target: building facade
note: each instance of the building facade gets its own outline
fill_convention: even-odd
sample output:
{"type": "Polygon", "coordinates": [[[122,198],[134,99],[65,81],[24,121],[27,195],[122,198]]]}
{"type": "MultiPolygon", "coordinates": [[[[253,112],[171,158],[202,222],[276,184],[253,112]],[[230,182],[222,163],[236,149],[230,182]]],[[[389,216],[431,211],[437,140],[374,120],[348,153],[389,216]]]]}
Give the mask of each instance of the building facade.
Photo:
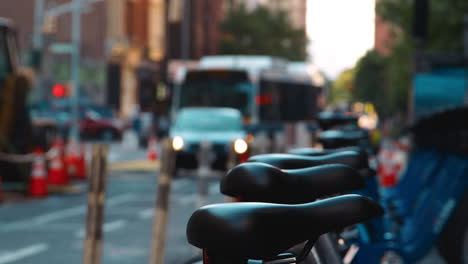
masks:
{"type": "MultiPolygon", "coordinates": [[[[105,35],[107,24],[106,1],[97,1],[85,9],[82,14],[81,33],[81,51],[82,79],[81,83],[83,94],[92,94],[93,99],[99,103],[105,100],[105,77],[106,40],[105,35]]],[[[51,97],[51,91],[53,84],[59,82],[66,84],[70,78],[70,52],[58,47],[64,47],[71,42],[71,9],[56,16],[46,16],[42,25],[37,27],[41,29],[43,42],[39,51],[41,55],[41,73],[42,79],[41,92],[35,89],[38,99],[46,99],[51,97]]],[[[26,0],[18,1],[0,1],[0,16],[10,19],[16,26],[22,55],[25,59],[37,48],[34,44],[35,12],[35,1],[26,0]]],[[[67,0],[44,0],[44,10],[50,10],[55,7],[71,3],[67,0]]]]}
{"type": "Polygon", "coordinates": [[[169,53],[171,59],[197,60],[206,55],[214,55],[218,54],[218,45],[221,35],[219,28],[224,16],[224,0],[172,0],[169,12],[169,33],[170,42],[169,53]]]}
{"type": "MultiPolygon", "coordinates": [[[[82,76],[81,85],[84,95],[87,94],[95,102],[112,106],[124,116],[128,116],[139,102],[139,90],[142,83],[148,84],[153,82],[155,87],[165,76],[166,59],[197,60],[205,55],[214,55],[218,53],[218,44],[220,37],[219,27],[224,16],[222,0],[93,0],[83,2],[83,8],[81,30],[81,54],[82,76]],[[140,77],[144,75],[146,80],[141,82],[140,77]],[[153,80],[147,80],[149,75],[153,80]]],[[[63,53],[58,53],[52,48],[56,43],[65,44],[71,42],[71,12],[44,19],[43,31],[44,41],[42,52],[42,73],[46,95],[55,82],[65,82],[70,79],[70,55],[63,53]]],[[[33,40],[35,9],[35,0],[16,0],[14,1],[0,1],[0,16],[11,19],[17,26],[22,49],[26,52],[34,49],[33,40]]],[[[70,4],[71,0],[45,0],[45,10],[62,5],[70,4]]]]}
{"type": "MultiPolygon", "coordinates": [[[[380,54],[385,56],[390,54],[391,50],[391,46],[395,38],[394,29],[391,24],[383,20],[383,19],[377,12],[375,15],[375,21],[374,44],[374,50],[380,54]]],[[[376,4],[377,4],[379,0],[376,0],[376,4]]]]}
{"type": "Polygon", "coordinates": [[[375,51],[379,53],[380,54],[385,56],[390,54],[391,49],[390,49],[394,39],[394,35],[393,30],[391,25],[383,20],[378,14],[376,14],[375,21],[374,47],[375,51]]]}

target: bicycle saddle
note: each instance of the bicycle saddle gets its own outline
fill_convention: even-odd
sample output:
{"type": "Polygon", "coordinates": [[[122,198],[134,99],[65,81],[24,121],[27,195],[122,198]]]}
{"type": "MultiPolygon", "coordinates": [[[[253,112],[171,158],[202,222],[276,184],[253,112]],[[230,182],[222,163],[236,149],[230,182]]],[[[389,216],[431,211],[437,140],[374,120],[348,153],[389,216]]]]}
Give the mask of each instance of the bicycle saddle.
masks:
{"type": "Polygon", "coordinates": [[[356,170],[348,166],[339,164],[316,166],[317,167],[291,170],[282,170],[268,164],[251,162],[253,163],[244,163],[237,166],[230,170],[222,180],[220,186],[221,193],[234,197],[240,198],[243,201],[280,203],[287,204],[294,204],[311,202],[321,197],[358,189],[364,187],[365,181],[356,170]]]}
{"type": "Polygon", "coordinates": [[[367,133],[362,130],[347,131],[335,130],[328,130],[323,132],[319,135],[318,140],[325,148],[340,148],[344,147],[355,146],[359,144],[359,141],[364,139],[367,137],[367,133]]]}
{"type": "Polygon", "coordinates": [[[203,207],[194,212],[189,220],[187,227],[187,237],[190,244],[203,249],[209,254],[216,256],[222,256],[228,259],[269,259],[306,240],[315,241],[322,234],[364,221],[370,218],[383,214],[383,209],[375,202],[359,195],[346,195],[316,202],[298,205],[288,205],[264,203],[238,203],[216,204],[203,207]]]}
{"type": "Polygon", "coordinates": [[[357,116],[342,113],[326,112],[320,112],[318,118],[318,122],[320,127],[324,130],[330,129],[331,128],[335,126],[337,126],[349,124],[357,124],[358,118],[357,116]]]}
{"type": "Polygon", "coordinates": [[[298,155],[311,156],[319,156],[347,151],[353,151],[361,154],[362,155],[367,155],[366,151],[360,147],[356,146],[349,146],[351,147],[346,147],[334,149],[328,149],[308,148],[298,148],[292,149],[288,151],[288,154],[298,155]]]}
{"type": "Polygon", "coordinates": [[[320,165],[335,164],[340,164],[347,165],[355,169],[362,169],[368,167],[368,162],[367,157],[364,157],[358,153],[351,151],[344,151],[342,152],[325,155],[313,157],[309,157],[305,156],[288,154],[267,154],[255,155],[248,159],[248,162],[257,162],[266,163],[279,168],[284,169],[297,169],[316,166],[320,165]]]}

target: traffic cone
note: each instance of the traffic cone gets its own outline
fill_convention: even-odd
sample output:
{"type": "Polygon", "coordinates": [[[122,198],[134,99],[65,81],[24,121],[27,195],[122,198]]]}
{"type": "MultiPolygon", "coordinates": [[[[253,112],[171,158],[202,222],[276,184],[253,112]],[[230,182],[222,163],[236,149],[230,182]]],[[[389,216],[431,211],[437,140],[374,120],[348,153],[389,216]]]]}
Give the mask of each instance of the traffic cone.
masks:
{"type": "Polygon", "coordinates": [[[153,136],[151,136],[148,143],[148,147],[147,156],[148,160],[153,161],[157,160],[158,159],[157,148],[157,142],[155,137],[153,136]]]}
{"type": "Polygon", "coordinates": [[[395,163],[393,159],[395,154],[393,150],[382,150],[380,154],[381,156],[381,161],[378,168],[378,173],[380,180],[380,185],[385,188],[389,188],[394,186],[397,182],[397,172],[398,168],[395,163]]]}
{"type": "Polygon", "coordinates": [[[34,158],[32,172],[30,180],[29,191],[29,195],[33,197],[44,197],[48,194],[47,190],[45,160],[44,154],[41,148],[36,148],[34,152],[34,158]]]}
{"type": "Polygon", "coordinates": [[[87,175],[86,163],[85,154],[85,145],[81,143],[81,147],[79,153],[80,153],[78,158],[76,162],[76,164],[75,177],[78,179],[86,179],[87,175]]]}
{"type": "Polygon", "coordinates": [[[48,176],[48,184],[55,185],[66,185],[69,183],[69,179],[64,160],[64,157],[61,144],[60,140],[55,140],[52,146],[49,156],[50,160],[48,176]]]}

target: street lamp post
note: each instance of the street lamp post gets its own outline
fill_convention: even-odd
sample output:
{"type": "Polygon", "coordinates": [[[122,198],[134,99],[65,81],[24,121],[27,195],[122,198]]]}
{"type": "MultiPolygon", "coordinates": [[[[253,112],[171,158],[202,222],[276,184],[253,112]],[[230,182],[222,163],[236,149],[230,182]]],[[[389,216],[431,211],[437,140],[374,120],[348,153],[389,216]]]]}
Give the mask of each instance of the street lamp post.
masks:
{"type": "Polygon", "coordinates": [[[181,42],[181,58],[184,60],[188,60],[190,57],[190,29],[191,21],[190,23],[191,17],[191,0],[184,0],[183,7],[183,15],[182,19],[181,42]]]}
{"type": "MultiPolygon", "coordinates": [[[[44,17],[44,0],[35,0],[34,26],[33,43],[34,47],[33,56],[35,57],[42,56],[43,48],[43,35],[42,33],[44,17]]],[[[35,85],[38,92],[38,99],[42,99],[44,95],[44,92],[42,88],[42,69],[41,64],[42,58],[38,60],[38,64],[36,70],[37,72],[35,80],[35,85]]]]}
{"type": "Polygon", "coordinates": [[[72,126],[70,132],[70,137],[75,140],[79,141],[79,108],[80,86],[80,54],[81,32],[81,0],[73,0],[72,23],[72,39],[73,51],[71,55],[71,70],[72,96],[72,126]]]}

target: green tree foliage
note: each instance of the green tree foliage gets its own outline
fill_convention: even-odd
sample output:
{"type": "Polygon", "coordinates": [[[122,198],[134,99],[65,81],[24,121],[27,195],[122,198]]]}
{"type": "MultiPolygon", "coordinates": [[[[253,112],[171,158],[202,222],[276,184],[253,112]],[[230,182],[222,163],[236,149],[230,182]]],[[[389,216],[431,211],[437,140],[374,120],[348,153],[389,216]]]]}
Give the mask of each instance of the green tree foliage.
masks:
{"type": "MultiPolygon", "coordinates": [[[[430,4],[428,32],[428,38],[424,45],[425,51],[448,52],[453,52],[458,53],[463,51],[463,34],[464,24],[463,20],[468,11],[468,1],[464,0],[428,0],[430,4]]],[[[376,6],[376,10],[383,19],[393,25],[399,38],[400,42],[406,42],[411,44],[411,33],[413,9],[413,0],[380,0],[376,6]]]]}
{"type": "Polygon", "coordinates": [[[275,13],[271,12],[264,7],[259,7],[250,12],[242,5],[230,10],[225,20],[221,26],[222,38],[220,42],[220,53],[227,54],[268,55],[277,56],[299,61],[305,60],[307,57],[306,49],[307,41],[305,30],[295,29],[291,24],[287,13],[283,11],[275,13]]]}
{"type": "Polygon", "coordinates": [[[342,72],[333,83],[331,87],[329,98],[330,103],[335,104],[339,104],[345,102],[349,102],[351,98],[351,94],[355,87],[355,69],[349,69],[342,72]]]}
{"type": "Polygon", "coordinates": [[[379,101],[385,98],[384,91],[384,72],[386,64],[385,58],[376,52],[372,50],[366,53],[366,55],[361,58],[356,65],[355,88],[353,95],[354,99],[361,101],[379,101]]]}
{"type": "MultiPolygon", "coordinates": [[[[353,95],[353,99],[373,102],[382,118],[406,113],[413,69],[414,42],[411,36],[413,9],[413,0],[379,0],[376,9],[377,13],[388,23],[392,25],[394,38],[389,56],[384,58],[373,52],[369,52],[356,64],[356,89],[353,95]]],[[[430,0],[430,5],[428,34],[427,39],[422,46],[425,52],[461,53],[463,48],[462,39],[463,33],[463,16],[468,13],[468,0],[430,0]]]]}

